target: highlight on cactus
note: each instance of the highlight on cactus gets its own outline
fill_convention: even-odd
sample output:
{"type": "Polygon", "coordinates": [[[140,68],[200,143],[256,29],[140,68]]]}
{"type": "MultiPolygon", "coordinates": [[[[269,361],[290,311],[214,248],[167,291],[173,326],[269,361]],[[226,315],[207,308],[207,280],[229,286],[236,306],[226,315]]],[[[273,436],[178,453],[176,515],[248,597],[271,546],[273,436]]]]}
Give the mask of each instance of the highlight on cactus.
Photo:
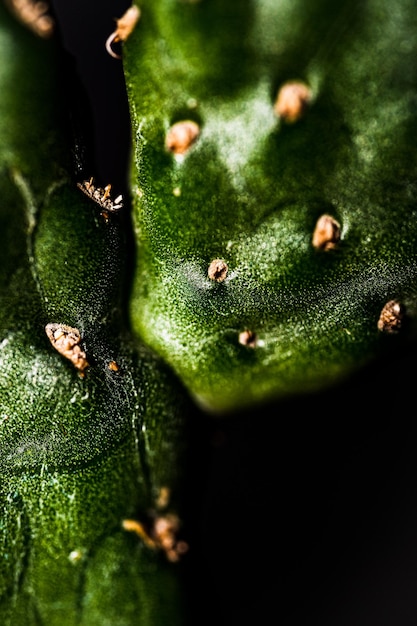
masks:
{"type": "Polygon", "coordinates": [[[417,24],[412,0],[398,0],[394,13],[388,0],[306,1],[141,0],[139,4],[117,1],[117,15],[87,2],[84,10],[61,1],[5,0],[0,6],[0,234],[2,262],[0,272],[0,622],[6,626],[186,625],[187,597],[180,571],[192,548],[182,526],[187,424],[201,414],[215,420],[306,394],[323,392],[373,362],[406,346],[415,349],[417,305],[416,130],[417,125],[415,60],[417,24]],[[129,128],[129,142],[122,143],[112,106],[117,98],[127,106],[118,110],[129,128]],[[77,24],[75,44],[68,38],[69,23],[77,24]],[[107,83],[96,78],[103,67],[107,83]]]}

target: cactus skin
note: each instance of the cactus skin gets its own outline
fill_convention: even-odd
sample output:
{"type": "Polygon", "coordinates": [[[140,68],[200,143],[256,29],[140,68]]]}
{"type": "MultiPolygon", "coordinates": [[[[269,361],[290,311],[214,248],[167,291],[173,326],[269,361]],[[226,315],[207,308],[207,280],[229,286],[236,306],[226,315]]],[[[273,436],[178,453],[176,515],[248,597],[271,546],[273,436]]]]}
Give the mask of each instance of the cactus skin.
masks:
{"type": "Polygon", "coordinates": [[[214,411],[228,411],[274,397],[320,389],[335,382],[392,349],[415,339],[417,255],[415,113],[416,86],[414,64],[417,26],[413,2],[397,1],[394,15],[390,2],[278,2],[265,1],[226,3],[220,1],[190,3],[143,0],[141,21],[124,46],[124,62],[135,140],[132,179],[139,258],[130,313],[137,333],[170,363],[200,404],[214,411]],[[301,79],[312,88],[312,100],[302,119],[290,124],[277,117],[273,104],[279,87],[290,79],[301,79]],[[171,125],[186,118],[198,123],[202,131],[187,153],[179,159],[165,148],[165,138],[171,125]],[[341,240],[332,250],[316,250],[312,244],[314,226],[322,214],[330,214],[341,225],[341,240]],[[383,333],[377,327],[380,311],[390,299],[402,302],[407,315],[401,333],[383,333]],[[213,259],[224,259],[229,272],[223,283],[208,279],[208,269],[213,259]],[[257,344],[241,345],[238,337],[247,330],[256,335],[257,344]]]}
{"type": "Polygon", "coordinates": [[[126,267],[126,241],[122,219],[103,218],[97,205],[81,193],[71,176],[72,164],[65,126],[64,104],[56,88],[60,58],[55,42],[38,40],[14,21],[0,5],[0,48],[3,60],[0,75],[0,240],[2,260],[0,276],[0,541],[0,624],[80,626],[183,623],[177,566],[122,528],[123,519],[137,519],[155,509],[161,487],[170,488],[172,495],[168,510],[176,511],[181,504],[177,484],[181,470],[183,428],[188,406],[183,390],[163,363],[129,334],[125,323],[123,277],[126,267]],[[65,324],[80,330],[89,366],[83,373],[53,348],[44,330],[47,323],[65,324]]]}
{"type": "MultiPolygon", "coordinates": [[[[138,178],[143,195],[137,206],[136,224],[140,243],[135,295],[131,310],[137,331],[174,366],[197,397],[214,409],[224,409],[324,383],[379,353],[380,343],[397,343],[397,336],[384,338],[374,331],[381,306],[392,296],[402,300],[411,319],[415,311],[415,226],[412,219],[415,174],[412,60],[414,17],[406,2],[397,6],[390,32],[378,44],[378,55],[398,81],[391,84],[387,100],[383,73],[363,98],[361,64],[339,84],[335,78],[347,63],[352,69],[363,44],[349,42],[349,32],[342,32],[349,60],[314,53],[340,5],[301,3],[239,3],[230,7],[235,37],[227,38],[227,20],[217,21],[223,5],[215,2],[181,6],[160,2],[154,22],[149,24],[150,6],[143,5],[143,21],[125,47],[133,121],[145,144],[139,143],[132,187],[136,194],[138,178]],[[267,36],[256,41],[256,52],[264,46],[266,84],[271,70],[276,86],[292,75],[317,78],[317,96],[305,119],[287,127],[270,116],[274,96],[266,86],[249,99],[274,131],[263,143],[271,148],[270,161],[255,149],[247,181],[230,180],[228,170],[205,157],[215,151],[198,139],[189,156],[176,165],[162,148],[166,130],[178,118],[160,107],[178,90],[188,116],[188,97],[208,98],[213,121],[217,103],[209,94],[226,90],[231,113],[244,107],[240,81],[251,91],[252,69],[258,69],[258,56],[249,47],[237,57],[246,63],[235,66],[236,51],[243,38],[234,18],[250,26],[256,6],[265,25],[289,12],[281,50],[290,49],[291,54],[270,52],[274,39],[267,36]],[[342,222],[343,246],[319,255],[309,247],[315,219],[323,213],[323,206],[342,222]],[[150,31],[172,29],[178,52],[184,51],[179,67],[168,66],[161,81],[150,31]],[[214,201],[202,220],[199,190],[192,189],[189,205],[182,180],[189,170],[207,195],[207,180],[219,188],[222,201],[241,210],[219,215],[214,201]],[[222,258],[230,240],[227,261],[233,272],[242,266],[251,280],[212,284],[205,275],[211,259],[222,258]],[[257,334],[272,337],[269,363],[248,345],[236,347],[236,334],[256,321],[257,334]],[[280,341],[289,345],[286,373],[276,360],[275,341],[278,313],[297,300],[287,317],[294,325],[280,329],[280,341]],[[188,12],[197,17],[207,27],[212,26],[213,56],[207,59],[207,37],[187,43],[188,12]],[[323,268],[332,288],[343,285],[344,296],[316,306],[316,289],[330,290],[321,280],[323,268]],[[196,59],[188,94],[170,81],[181,66],[186,75],[190,57],[196,59]],[[387,151],[374,156],[372,141],[378,128],[387,151]],[[324,15],[323,29],[310,28],[306,38],[303,25],[315,22],[324,15]],[[172,350],[173,331],[186,348],[172,350]],[[235,284],[236,288],[225,305],[223,294],[235,284]],[[191,167],[191,157],[201,150],[198,166],[191,167]],[[207,352],[214,328],[217,344],[207,352]],[[400,30],[403,34],[402,46],[394,45],[400,30]],[[225,338],[224,321],[234,326],[225,338]],[[388,120],[389,105],[399,114],[388,120]],[[184,211],[167,212],[182,202],[184,211]],[[309,145],[309,160],[300,148],[309,145]],[[345,293],[351,284],[352,304],[345,293]],[[274,217],[278,203],[282,221],[274,217]],[[253,201],[245,195],[250,183],[253,201]],[[368,167],[358,173],[357,162],[368,167]],[[179,196],[168,191],[182,188],[179,196]]],[[[52,49],[12,25],[0,6],[2,65],[0,72],[1,169],[0,380],[1,561],[0,622],[6,624],[166,624],[181,623],[177,583],[157,555],[121,529],[121,519],[152,507],[159,487],[176,482],[185,397],[160,360],[133,339],[125,327],[119,278],[124,273],[124,237],[116,219],[107,222],[70,181],[68,159],[55,91],[38,83],[50,79],[52,49]],[[90,365],[83,378],[49,344],[43,328],[50,321],[62,321],[80,329],[90,365]],[[121,368],[118,373],[107,367],[114,357],[121,368]]],[[[371,5],[344,3],[353,9],[352,40],[358,23],[372,26],[371,5]]],[[[210,117],[200,105],[203,128],[210,129],[210,117]]]]}

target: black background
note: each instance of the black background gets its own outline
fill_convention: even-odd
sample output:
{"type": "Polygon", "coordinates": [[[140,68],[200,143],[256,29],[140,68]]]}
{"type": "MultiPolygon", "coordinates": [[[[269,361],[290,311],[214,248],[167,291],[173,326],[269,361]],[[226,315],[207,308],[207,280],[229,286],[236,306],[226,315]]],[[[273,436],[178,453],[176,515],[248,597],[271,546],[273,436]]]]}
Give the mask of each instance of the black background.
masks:
{"type": "MultiPolygon", "coordinates": [[[[188,600],[190,626],[263,624],[341,626],[417,626],[417,514],[416,359],[412,351],[404,350],[368,367],[350,379],[319,394],[294,397],[224,418],[212,418],[197,412],[190,428],[186,497],[185,532],[191,548],[182,565],[188,600]]],[[[96,171],[96,179],[102,186],[112,180],[116,191],[125,190],[130,134],[121,63],[107,55],[102,44],[129,3],[119,0],[100,2],[55,0],[53,4],[66,51],[63,87],[68,90],[75,130],[82,135],[87,146],[77,163],[79,177],[87,170],[96,171]]]]}

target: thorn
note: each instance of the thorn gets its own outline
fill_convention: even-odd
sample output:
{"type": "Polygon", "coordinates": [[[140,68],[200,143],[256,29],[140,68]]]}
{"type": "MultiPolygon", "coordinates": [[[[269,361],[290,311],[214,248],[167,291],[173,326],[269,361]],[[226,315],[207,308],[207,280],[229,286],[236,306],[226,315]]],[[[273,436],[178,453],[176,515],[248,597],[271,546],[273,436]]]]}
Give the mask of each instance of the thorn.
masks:
{"type": "Polygon", "coordinates": [[[103,215],[108,217],[108,212],[115,213],[119,211],[123,206],[123,199],[122,195],[118,195],[116,199],[112,200],[110,196],[111,188],[111,184],[106,185],[105,189],[95,186],[93,183],[93,177],[88,180],[81,183],[77,183],[77,187],[86,195],[99,205],[103,210],[103,215]]]}

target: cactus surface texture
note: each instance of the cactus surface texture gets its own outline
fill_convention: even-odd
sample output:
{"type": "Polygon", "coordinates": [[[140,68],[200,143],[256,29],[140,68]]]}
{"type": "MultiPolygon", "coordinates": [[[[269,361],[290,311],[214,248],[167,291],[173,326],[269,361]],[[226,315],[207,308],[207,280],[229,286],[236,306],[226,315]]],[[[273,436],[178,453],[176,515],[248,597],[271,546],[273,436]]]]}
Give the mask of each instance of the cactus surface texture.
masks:
{"type": "Polygon", "coordinates": [[[132,184],[138,240],[138,266],[131,306],[133,324],[141,336],[174,367],[194,395],[206,406],[223,411],[280,394],[310,390],[331,382],[378,355],[395,341],[400,325],[377,325],[386,302],[397,301],[407,319],[416,319],[416,243],[417,225],[415,207],[416,155],[414,140],[416,126],[414,60],[416,24],[412,3],[398,2],[393,16],[390,3],[370,2],[232,2],[211,1],[188,4],[163,0],[142,4],[142,19],[126,43],[124,56],[134,135],[134,163],[132,184]],[[179,122],[189,120],[199,127],[199,135],[184,149],[168,145],[179,122]],[[223,262],[223,273],[209,273],[214,261],[223,262]],[[287,88],[295,83],[299,93],[291,96],[287,88]]]}
{"type": "Polygon", "coordinates": [[[1,129],[1,240],[2,258],[0,324],[1,330],[0,417],[1,427],[0,624],[76,626],[82,625],[176,623],[174,602],[181,603],[169,562],[127,529],[125,520],[164,519],[176,505],[175,484],[181,464],[178,460],[187,398],[164,364],[130,335],[124,320],[122,301],[126,252],[123,220],[110,218],[73,183],[70,145],[65,128],[65,103],[57,88],[60,56],[54,43],[39,40],[11,20],[2,4],[0,43],[2,54],[0,119],[1,129]],[[172,494],[168,502],[160,501],[161,494],[172,494]]]}
{"type": "Polygon", "coordinates": [[[104,7],[55,0],[48,9],[41,2],[5,0],[0,7],[0,624],[6,626],[189,626],[181,565],[189,546],[181,525],[184,505],[189,425],[193,420],[237,419],[246,410],[255,429],[257,412],[267,406],[293,411],[299,397],[325,394],[375,364],[415,353],[417,305],[417,75],[417,15],[412,0],[340,0],[142,0],[139,7],[120,0],[104,7]],[[68,22],[78,22],[78,39],[68,40],[68,22]],[[90,33],[94,28],[102,33],[100,43],[90,33]]]}

